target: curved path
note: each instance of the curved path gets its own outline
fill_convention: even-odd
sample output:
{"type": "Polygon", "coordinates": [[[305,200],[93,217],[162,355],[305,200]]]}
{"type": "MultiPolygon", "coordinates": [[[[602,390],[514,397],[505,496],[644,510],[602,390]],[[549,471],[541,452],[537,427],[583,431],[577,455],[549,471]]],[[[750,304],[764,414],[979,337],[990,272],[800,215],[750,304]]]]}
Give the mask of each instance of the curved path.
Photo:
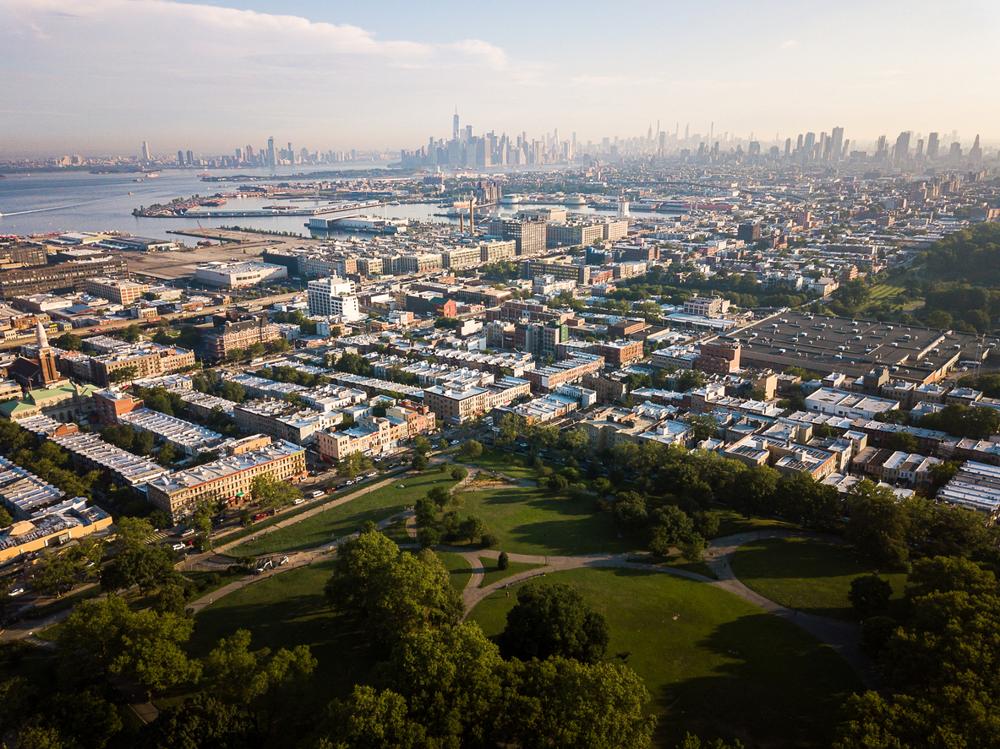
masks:
{"type": "Polygon", "coordinates": [[[469,563],[473,572],[462,594],[466,617],[480,601],[493,593],[537,576],[578,568],[626,568],[666,574],[706,584],[726,591],[774,615],[791,622],[840,654],[855,669],[867,687],[876,680],[872,664],[860,648],[860,626],[854,623],[806,613],[788,608],[761,595],[737,579],[731,567],[731,557],[744,544],[767,539],[809,536],[824,537],[817,534],[774,529],[736,534],[712,540],[705,554],[705,561],[717,578],[713,579],[687,570],[638,561],[630,554],[561,556],[545,556],[508,553],[510,561],[540,565],[534,569],[517,573],[484,587],[480,587],[485,571],[480,558],[496,559],[499,552],[487,549],[471,552],[455,548],[447,550],[459,552],[469,563]]]}

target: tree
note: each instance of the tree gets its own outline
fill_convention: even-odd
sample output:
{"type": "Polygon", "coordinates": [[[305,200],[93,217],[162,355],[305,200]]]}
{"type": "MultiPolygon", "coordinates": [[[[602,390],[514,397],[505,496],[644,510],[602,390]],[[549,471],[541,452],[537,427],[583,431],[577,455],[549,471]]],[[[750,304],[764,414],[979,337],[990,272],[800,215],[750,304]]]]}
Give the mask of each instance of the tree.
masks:
{"type": "Polygon", "coordinates": [[[450,474],[451,478],[456,481],[462,481],[469,475],[468,469],[462,466],[455,466],[451,469],[450,474]]]}
{"type": "Polygon", "coordinates": [[[31,583],[33,588],[42,594],[60,596],[72,587],[79,571],[78,566],[68,553],[46,555],[31,568],[31,583]]]}
{"type": "Polygon", "coordinates": [[[206,502],[201,502],[194,512],[192,526],[198,534],[200,547],[204,552],[213,548],[212,532],[213,528],[212,518],[213,514],[211,506],[206,502]]]}
{"type": "Polygon", "coordinates": [[[138,342],[142,336],[142,331],[138,324],[132,323],[118,333],[120,338],[130,343],[138,342]]]}
{"type": "Polygon", "coordinates": [[[173,466],[177,459],[177,452],[171,443],[168,442],[162,445],[157,456],[157,462],[161,465],[168,468],[173,466]]]}
{"type": "Polygon", "coordinates": [[[528,583],[519,590],[517,604],[508,612],[506,626],[501,636],[502,647],[506,655],[521,658],[547,658],[553,656],[572,658],[585,662],[595,662],[604,656],[609,638],[608,626],[603,616],[587,607],[582,597],[577,591],[565,584],[544,585],[537,583],[528,583]]]}
{"type": "Polygon", "coordinates": [[[849,518],[847,528],[847,537],[860,552],[879,564],[898,569],[906,562],[908,555],[906,540],[907,528],[907,518],[905,510],[889,488],[878,486],[867,479],[853,486],[848,496],[849,518]]]}
{"type": "Polygon", "coordinates": [[[132,611],[123,599],[117,595],[80,602],[60,627],[56,641],[59,657],[70,673],[120,676],[142,686],[148,691],[159,691],[180,684],[196,681],[200,673],[200,665],[186,656],[185,647],[193,628],[193,621],[183,616],[149,610],[132,611]]]}
{"type": "Polygon", "coordinates": [[[865,619],[885,612],[892,594],[892,588],[890,583],[877,575],[863,575],[852,580],[848,597],[854,609],[861,619],[865,619]]]}
{"type": "Polygon", "coordinates": [[[423,453],[418,452],[414,454],[411,464],[412,469],[418,471],[422,471],[426,469],[428,465],[428,459],[423,453]]]}
{"type": "Polygon", "coordinates": [[[79,351],[82,347],[83,339],[79,336],[70,332],[66,332],[55,339],[55,345],[58,347],[68,351],[79,351]]]}
{"type": "Polygon", "coordinates": [[[501,551],[498,557],[497,562],[497,569],[501,571],[507,570],[509,566],[509,556],[506,551],[501,551]]]}
{"type": "Polygon", "coordinates": [[[483,446],[478,440],[467,440],[462,446],[460,452],[460,456],[462,460],[471,461],[481,456],[483,452],[483,446]]]}
{"type": "Polygon", "coordinates": [[[9,526],[13,523],[13,519],[10,513],[4,508],[0,506],[0,528],[4,528],[9,526]]]}
{"type": "Polygon", "coordinates": [[[426,550],[416,555],[400,551],[395,543],[376,530],[368,530],[340,546],[332,575],[326,585],[326,595],[335,608],[358,618],[366,624],[383,643],[392,642],[403,633],[423,624],[439,625],[457,622],[461,613],[460,598],[450,582],[450,575],[434,552],[426,550]]]}
{"type": "Polygon", "coordinates": [[[413,441],[413,448],[416,453],[423,455],[425,455],[431,451],[432,446],[429,440],[422,435],[418,435],[413,441]]]}
{"type": "Polygon", "coordinates": [[[503,739],[511,745],[526,747],[588,747],[592,749],[648,749],[656,721],[646,710],[649,694],[639,676],[623,665],[606,662],[587,664],[561,657],[526,662],[511,662],[508,693],[515,695],[506,706],[502,730],[503,739]]]}
{"type": "Polygon", "coordinates": [[[106,591],[124,590],[137,585],[141,592],[148,593],[171,581],[175,575],[173,554],[166,546],[142,544],[125,544],[108,563],[102,568],[100,578],[102,589],[106,591]]]}
{"type": "Polygon", "coordinates": [[[409,717],[406,700],[396,692],[386,689],[378,691],[369,686],[356,685],[350,697],[336,702],[331,706],[331,718],[328,732],[332,741],[331,749],[421,749],[427,745],[424,727],[409,717]]]}
{"type": "Polygon", "coordinates": [[[255,501],[263,507],[276,508],[286,506],[302,496],[301,492],[296,486],[277,479],[270,473],[263,473],[254,477],[251,486],[251,495],[255,501]]]}
{"type": "Polygon", "coordinates": [[[243,705],[228,704],[214,695],[204,692],[199,692],[178,705],[172,705],[162,710],[158,718],[142,728],[137,741],[137,749],[248,749],[264,745],[252,715],[243,705]]]}
{"type": "Polygon", "coordinates": [[[441,508],[445,507],[451,499],[451,494],[447,488],[440,486],[433,486],[428,492],[426,496],[431,501],[438,507],[441,508]]]}
{"type": "Polygon", "coordinates": [[[315,670],[317,662],[306,645],[300,645],[291,650],[281,649],[273,653],[268,647],[250,651],[251,635],[248,630],[238,629],[234,634],[219,641],[216,646],[203,660],[204,678],[210,686],[212,693],[228,701],[245,704],[264,697],[288,684],[304,679],[315,670]]]}
{"type": "Polygon", "coordinates": [[[716,436],[719,426],[714,417],[709,414],[699,414],[689,416],[686,418],[691,438],[695,443],[699,443],[705,440],[716,436]]]}
{"type": "Polygon", "coordinates": [[[654,554],[664,557],[669,556],[673,547],[680,545],[690,540],[695,536],[693,520],[682,510],[674,505],[667,505],[654,511],[651,520],[652,525],[648,547],[654,554]]]}

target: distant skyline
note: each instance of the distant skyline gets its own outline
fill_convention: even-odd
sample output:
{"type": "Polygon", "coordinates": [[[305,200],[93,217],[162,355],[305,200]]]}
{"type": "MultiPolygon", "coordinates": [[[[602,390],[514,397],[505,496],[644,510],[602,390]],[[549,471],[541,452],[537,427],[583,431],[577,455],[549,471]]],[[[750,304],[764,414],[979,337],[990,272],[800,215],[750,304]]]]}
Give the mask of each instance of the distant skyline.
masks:
{"type": "Polygon", "coordinates": [[[62,153],[136,154],[143,139],[161,156],[189,148],[202,153],[225,153],[245,143],[263,144],[268,136],[312,149],[415,148],[433,137],[450,137],[454,106],[475,130],[577,133],[579,141],[640,135],[659,120],[666,131],[690,123],[692,132],[754,134],[762,141],[843,126],[851,140],[867,142],[902,130],[956,132],[967,145],[978,132],[986,144],[1000,141],[1000,101],[996,96],[995,40],[1000,37],[1000,4],[989,0],[810,3],[764,0],[751,4],[729,0],[712,3],[639,2],[622,5],[509,1],[496,7],[450,1],[416,5],[402,0],[344,5],[308,0],[178,3],[165,0],[0,0],[0,74],[4,83],[0,106],[0,157],[62,153]]]}

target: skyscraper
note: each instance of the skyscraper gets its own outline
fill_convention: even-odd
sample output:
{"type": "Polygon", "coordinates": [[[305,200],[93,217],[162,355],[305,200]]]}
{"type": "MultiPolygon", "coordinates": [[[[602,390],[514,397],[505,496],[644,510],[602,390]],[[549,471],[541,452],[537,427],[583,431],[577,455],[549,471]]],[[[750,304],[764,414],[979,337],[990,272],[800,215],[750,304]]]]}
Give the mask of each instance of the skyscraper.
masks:
{"type": "Polygon", "coordinates": [[[456,110],[453,116],[452,129],[453,134],[452,139],[457,140],[459,139],[460,127],[460,119],[456,106],[456,110]]]}
{"type": "Polygon", "coordinates": [[[274,143],[274,137],[272,136],[268,138],[267,145],[267,166],[273,169],[276,165],[276,159],[274,143]]]}
{"type": "Polygon", "coordinates": [[[937,158],[939,153],[939,132],[931,132],[928,137],[926,152],[928,160],[933,160],[937,158]]]}
{"type": "Polygon", "coordinates": [[[833,161],[840,161],[843,155],[844,145],[844,128],[839,126],[833,128],[830,140],[830,145],[831,157],[833,161]]]}
{"type": "Polygon", "coordinates": [[[149,146],[147,141],[142,141],[140,155],[140,159],[142,163],[147,164],[151,162],[152,160],[149,146]]]}
{"type": "Polygon", "coordinates": [[[898,135],[893,151],[893,160],[897,162],[905,161],[909,156],[909,151],[911,135],[911,131],[903,131],[898,135]]]}
{"type": "Polygon", "coordinates": [[[178,166],[184,166],[185,161],[184,160],[184,154],[182,150],[178,150],[177,155],[177,162],[178,166]]]}

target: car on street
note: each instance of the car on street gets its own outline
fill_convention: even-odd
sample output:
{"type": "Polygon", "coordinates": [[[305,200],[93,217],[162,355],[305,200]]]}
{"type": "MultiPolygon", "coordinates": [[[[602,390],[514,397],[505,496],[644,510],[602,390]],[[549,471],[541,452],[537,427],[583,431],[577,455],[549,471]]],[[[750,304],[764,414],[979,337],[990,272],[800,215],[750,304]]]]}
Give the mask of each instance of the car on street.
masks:
{"type": "Polygon", "coordinates": [[[171,545],[171,549],[176,552],[177,551],[182,551],[187,548],[186,544],[177,542],[171,545]]]}
{"type": "Polygon", "coordinates": [[[19,586],[11,589],[8,594],[9,597],[16,597],[24,594],[26,591],[24,587],[19,586]]]}

